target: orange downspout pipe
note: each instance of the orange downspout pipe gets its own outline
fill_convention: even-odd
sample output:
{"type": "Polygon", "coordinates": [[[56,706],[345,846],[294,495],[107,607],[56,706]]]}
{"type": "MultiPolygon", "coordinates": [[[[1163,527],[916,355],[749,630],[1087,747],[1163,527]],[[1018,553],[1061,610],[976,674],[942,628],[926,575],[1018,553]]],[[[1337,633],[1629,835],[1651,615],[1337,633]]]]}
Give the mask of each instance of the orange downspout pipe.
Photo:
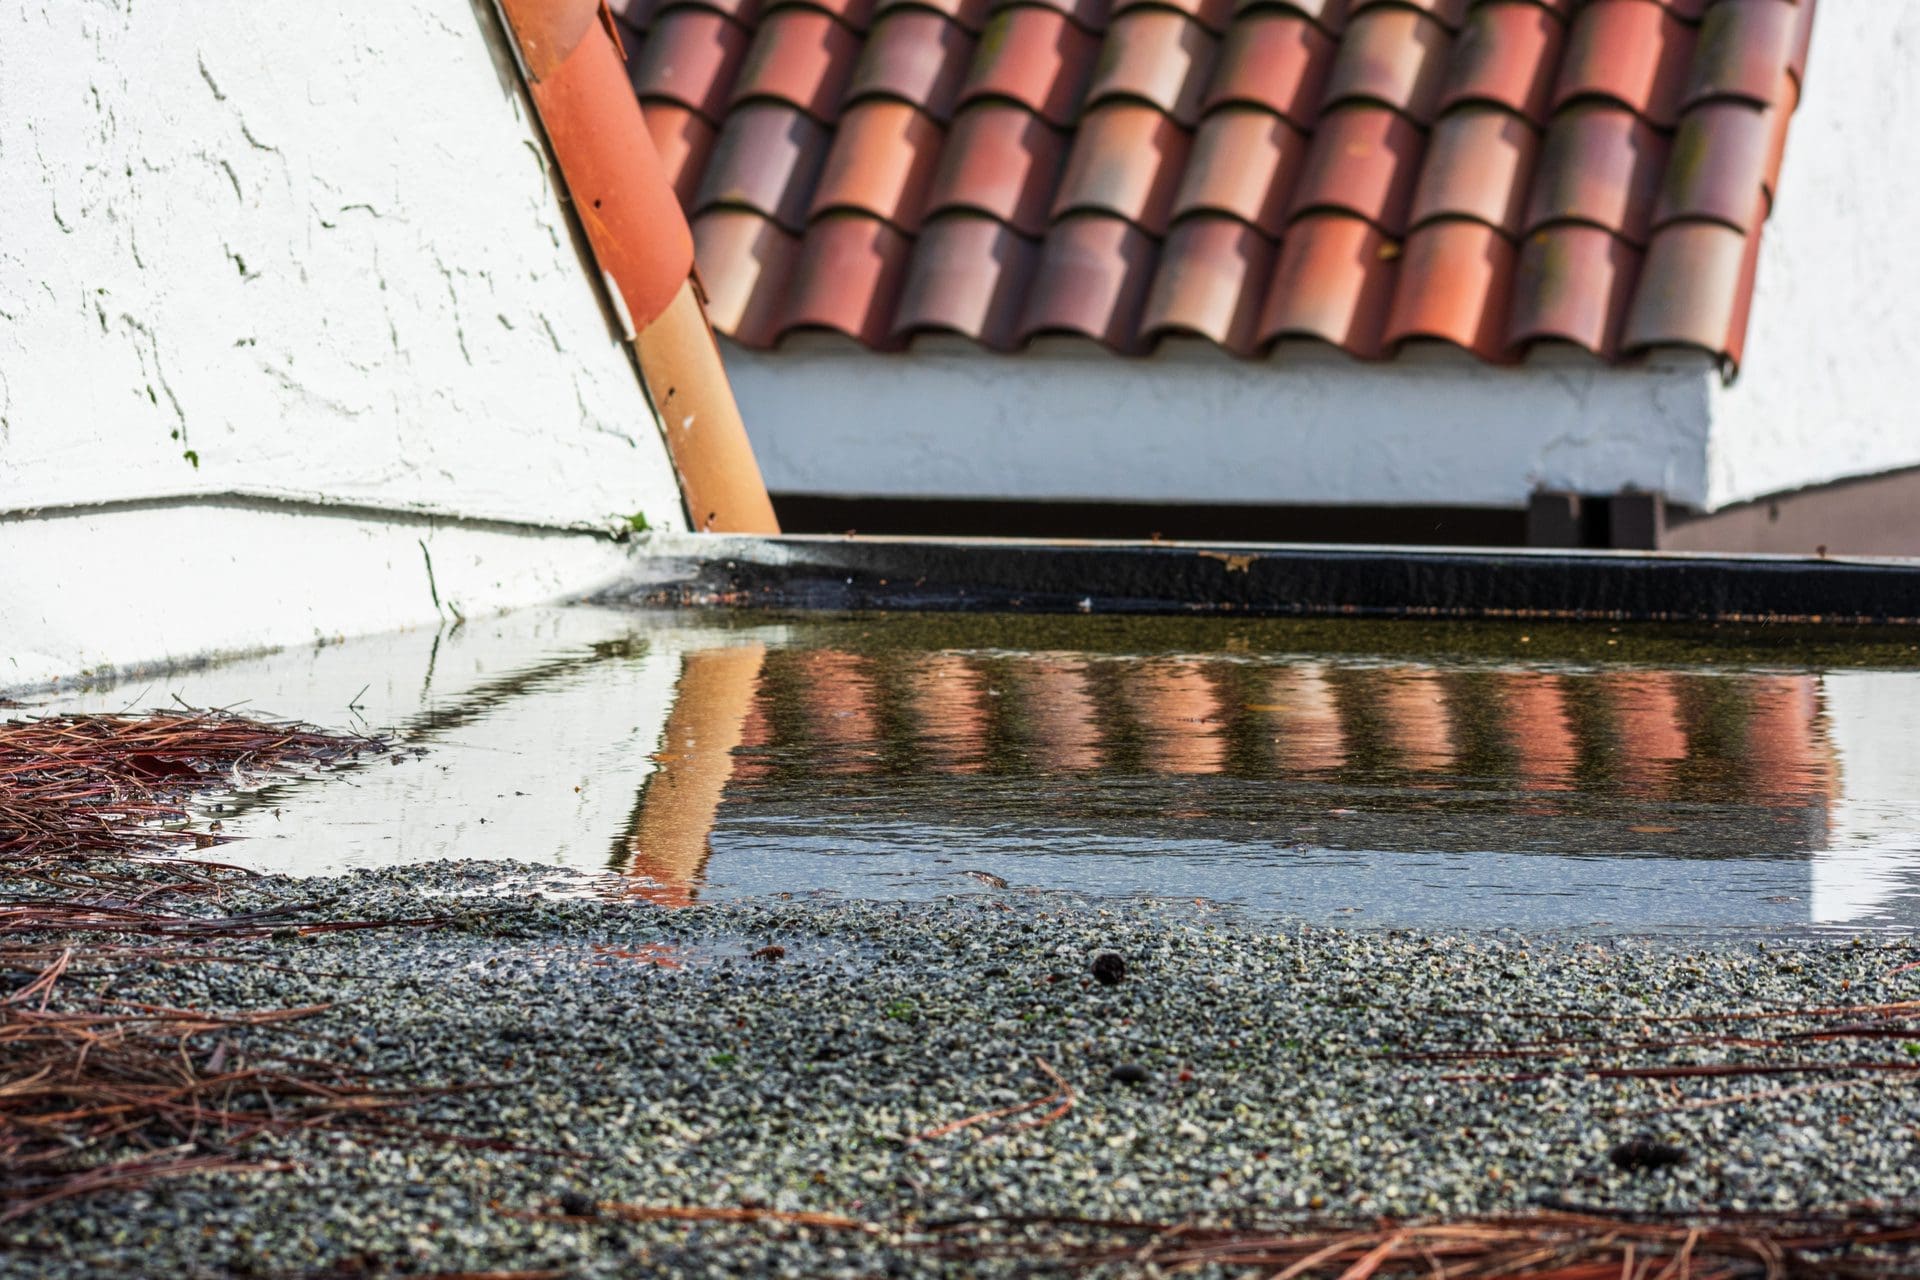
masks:
{"type": "Polygon", "coordinates": [[[516,44],[531,95],[585,234],[636,352],[643,382],[662,421],[691,526],[705,532],[778,533],[778,524],[726,375],[693,273],[691,230],[661,166],[628,79],[613,20],[602,0],[498,0],[516,44]]]}

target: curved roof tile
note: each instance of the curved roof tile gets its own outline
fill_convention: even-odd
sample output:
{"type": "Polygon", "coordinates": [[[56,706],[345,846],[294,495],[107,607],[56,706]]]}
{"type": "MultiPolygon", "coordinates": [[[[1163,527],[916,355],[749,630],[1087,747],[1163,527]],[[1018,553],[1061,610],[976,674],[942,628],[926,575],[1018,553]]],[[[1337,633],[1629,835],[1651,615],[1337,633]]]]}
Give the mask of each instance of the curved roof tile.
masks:
{"type": "Polygon", "coordinates": [[[1245,355],[1275,337],[1311,336],[1372,359],[1413,338],[1440,337],[1501,361],[1538,342],[1570,342],[1609,359],[1680,341],[1738,358],[1752,269],[1805,72],[1812,0],[622,0],[615,7],[654,148],[693,219],[717,327],[763,344],[791,326],[829,326],[881,347],[938,328],[1008,351],[1034,331],[1071,330],[1132,353],[1166,332],[1197,333],[1245,355]]]}
{"type": "Polygon", "coordinates": [[[1025,290],[1038,262],[1039,246],[992,217],[964,211],[944,214],[927,221],[914,247],[902,288],[891,337],[900,342],[922,333],[941,331],[959,333],[995,350],[1010,351],[1018,345],[1016,334],[1025,290]]]}

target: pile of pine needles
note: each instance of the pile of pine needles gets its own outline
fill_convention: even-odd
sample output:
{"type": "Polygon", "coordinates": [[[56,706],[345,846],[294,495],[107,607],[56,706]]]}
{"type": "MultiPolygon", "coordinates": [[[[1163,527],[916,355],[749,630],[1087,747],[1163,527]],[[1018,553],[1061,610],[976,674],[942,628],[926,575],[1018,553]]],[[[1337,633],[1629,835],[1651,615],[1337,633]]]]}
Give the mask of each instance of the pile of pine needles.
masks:
{"type": "Polygon", "coordinates": [[[243,873],[180,855],[224,838],[193,819],[188,806],[197,795],[248,789],[278,774],[313,770],[388,748],[381,741],[210,711],[147,715],[72,715],[0,724],[0,871],[9,887],[0,910],[0,1222],[59,1200],[185,1174],[264,1167],[241,1150],[260,1135],[320,1127],[390,1131],[398,1122],[388,1113],[438,1091],[382,1088],[352,1068],[319,1056],[301,1024],[327,1007],[219,1012],[139,1004],[114,995],[121,973],[160,964],[265,963],[261,958],[222,953],[221,944],[283,930],[299,933],[437,923],[433,921],[300,921],[294,906],[237,916],[218,914],[215,902],[243,873]]]}
{"type": "Polygon", "coordinates": [[[1038,1270],[1123,1274],[1197,1272],[1264,1275],[1275,1280],[1766,1280],[1854,1280],[1912,1274],[1912,1258],[1895,1255],[1920,1240],[1920,1229],[1911,1216],[1864,1208],[1847,1214],[1697,1214],[1680,1217],[1555,1212],[1422,1223],[1383,1222],[1359,1229],[1296,1223],[1209,1226],[1045,1217],[973,1220],[937,1226],[925,1247],[948,1264],[1016,1259],[1038,1270]],[[1876,1246],[1896,1253],[1874,1256],[1876,1246]]]}

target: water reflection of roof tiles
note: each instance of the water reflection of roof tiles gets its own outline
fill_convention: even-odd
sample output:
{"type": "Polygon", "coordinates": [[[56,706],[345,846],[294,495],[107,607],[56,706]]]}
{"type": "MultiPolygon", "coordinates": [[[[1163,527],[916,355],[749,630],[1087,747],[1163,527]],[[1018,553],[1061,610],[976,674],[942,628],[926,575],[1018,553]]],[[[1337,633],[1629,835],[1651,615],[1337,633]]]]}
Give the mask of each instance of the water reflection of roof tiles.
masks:
{"type": "Polygon", "coordinates": [[[1569,343],[1611,361],[1663,346],[1696,347],[1738,364],[1761,237],[1805,74],[1814,0],[675,0],[616,2],[649,129],[690,215],[716,327],[749,347],[770,347],[803,328],[840,332],[873,349],[899,349],[920,333],[953,332],[1006,352],[1043,333],[1077,333],[1122,353],[1144,353],[1164,336],[1195,335],[1252,358],[1281,338],[1311,338],[1364,358],[1388,358],[1408,342],[1437,341],[1504,363],[1542,342],[1569,343]]]}

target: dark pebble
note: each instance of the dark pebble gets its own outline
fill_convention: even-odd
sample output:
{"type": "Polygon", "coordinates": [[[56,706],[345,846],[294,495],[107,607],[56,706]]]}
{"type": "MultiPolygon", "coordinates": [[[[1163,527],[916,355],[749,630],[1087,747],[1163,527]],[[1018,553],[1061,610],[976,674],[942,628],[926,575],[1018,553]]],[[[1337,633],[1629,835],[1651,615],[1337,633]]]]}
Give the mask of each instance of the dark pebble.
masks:
{"type": "Polygon", "coordinates": [[[1634,1171],[1667,1169],[1686,1164],[1691,1157],[1686,1150],[1671,1144],[1648,1139],[1633,1139],[1615,1146],[1609,1154],[1610,1161],[1620,1169],[1634,1171]]]}
{"type": "Polygon", "coordinates": [[[560,1209],[565,1215],[578,1217],[594,1215],[597,1211],[596,1202],[590,1197],[577,1191],[568,1191],[561,1194],[558,1201],[560,1209]]]}
{"type": "Polygon", "coordinates": [[[1113,952],[1102,952],[1096,956],[1092,963],[1091,970],[1094,977],[1104,985],[1116,985],[1126,977],[1127,971],[1126,961],[1118,954],[1113,952]]]}
{"type": "Polygon", "coordinates": [[[1124,1063],[1114,1068],[1109,1075],[1112,1082],[1129,1085],[1138,1085],[1146,1083],[1150,1077],[1146,1069],[1135,1063],[1124,1063]]]}

